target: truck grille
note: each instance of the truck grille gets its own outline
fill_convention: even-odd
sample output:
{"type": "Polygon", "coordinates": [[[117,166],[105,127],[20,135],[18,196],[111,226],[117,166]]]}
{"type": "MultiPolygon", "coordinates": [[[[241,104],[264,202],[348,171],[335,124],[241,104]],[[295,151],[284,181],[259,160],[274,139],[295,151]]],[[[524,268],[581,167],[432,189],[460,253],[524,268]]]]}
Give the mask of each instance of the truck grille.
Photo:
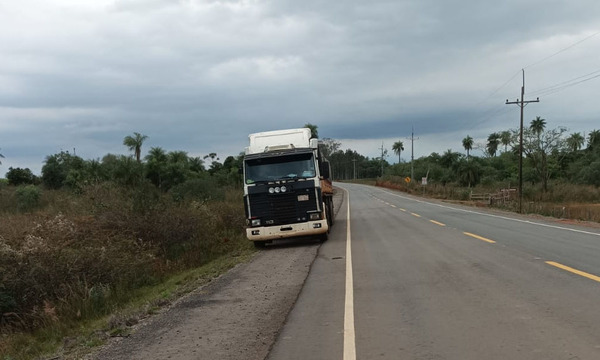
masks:
{"type": "Polygon", "coordinates": [[[309,201],[297,201],[298,192],[281,194],[269,194],[265,193],[251,194],[249,198],[252,217],[257,217],[263,220],[263,225],[266,224],[266,221],[273,220],[273,224],[268,225],[277,225],[295,223],[307,221],[307,211],[313,211],[318,209],[315,197],[314,188],[313,191],[301,192],[309,196],[309,201]]]}

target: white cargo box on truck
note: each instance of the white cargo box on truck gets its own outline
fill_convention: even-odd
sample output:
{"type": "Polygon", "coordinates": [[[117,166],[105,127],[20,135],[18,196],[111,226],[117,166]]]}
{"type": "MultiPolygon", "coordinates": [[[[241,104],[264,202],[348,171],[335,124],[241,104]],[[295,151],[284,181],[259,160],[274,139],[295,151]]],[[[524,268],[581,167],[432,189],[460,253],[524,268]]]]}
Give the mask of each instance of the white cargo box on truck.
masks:
{"type": "Polygon", "coordinates": [[[302,128],[298,129],[294,129],[272,131],[249,134],[250,145],[246,149],[246,154],[253,154],[262,153],[275,150],[295,148],[307,148],[316,147],[317,139],[312,139],[314,140],[311,145],[311,130],[307,128],[302,128]]]}

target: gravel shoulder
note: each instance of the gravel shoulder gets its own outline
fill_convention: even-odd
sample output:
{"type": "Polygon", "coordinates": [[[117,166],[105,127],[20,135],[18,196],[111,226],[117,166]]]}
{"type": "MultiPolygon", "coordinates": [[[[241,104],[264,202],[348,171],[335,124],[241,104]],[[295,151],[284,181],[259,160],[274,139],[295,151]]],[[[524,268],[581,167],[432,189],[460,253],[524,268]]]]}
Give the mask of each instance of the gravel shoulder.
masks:
{"type": "MultiPolygon", "coordinates": [[[[256,254],[249,262],[239,265],[209,284],[185,296],[166,311],[148,320],[136,328],[129,337],[115,339],[90,358],[97,359],[142,359],[146,360],[163,359],[264,359],[269,351],[301,291],[320,246],[319,242],[286,242],[270,246],[256,254]]],[[[334,198],[336,214],[342,205],[343,192],[338,190],[334,198]]]]}

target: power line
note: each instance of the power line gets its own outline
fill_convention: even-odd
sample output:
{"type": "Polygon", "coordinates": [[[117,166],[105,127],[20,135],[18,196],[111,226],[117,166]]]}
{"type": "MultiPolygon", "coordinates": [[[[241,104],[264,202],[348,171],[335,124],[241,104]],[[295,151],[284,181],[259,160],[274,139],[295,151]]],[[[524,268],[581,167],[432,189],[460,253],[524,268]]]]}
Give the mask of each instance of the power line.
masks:
{"type": "Polygon", "coordinates": [[[566,88],[600,77],[600,69],[581,76],[565,81],[543,88],[534,91],[529,95],[538,94],[545,94],[554,93],[566,88]]]}
{"type": "Polygon", "coordinates": [[[503,88],[509,84],[516,76],[520,74],[521,71],[518,71],[510,78],[505,83],[495,90],[485,98],[475,105],[477,105],[477,106],[484,102],[485,101],[490,98],[503,88]]]}
{"type": "MultiPolygon", "coordinates": [[[[496,94],[510,83],[522,70],[535,66],[586,41],[600,34],[600,30],[554,53],[526,66],[521,70],[518,71],[513,75],[502,85],[496,89],[486,97],[479,102],[477,106],[481,105],[482,103],[496,94]]],[[[566,88],[594,79],[596,76],[577,82],[571,83],[571,82],[596,73],[600,71],[600,70],[594,72],[575,79],[570,80],[564,83],[564,86],[560,87],[563,83],[557,84],[547,88],[537,90],[537,91],[532,94],[549,95],[561,91],[566,88]]],[[[485,118],[477,122],[474,126],[479,126],[495,117],[503,114],[507,112],[506,110],[500,110],[496,108],[492,108],[483,112],[480,116],[485,118]],[[486,113],[492,113],[488,116],[486,113]]]]}
{"type": "Polygon", "coordinates": [[[523,70],[528,68],[539,64],[557,55],[574,47],[587,40],[600,34],[600,31],[597,32],[575,43],[570,45],[567,47],[562,49],[557,52],[542,59],[526,66],[523,69],[523,70]]]}

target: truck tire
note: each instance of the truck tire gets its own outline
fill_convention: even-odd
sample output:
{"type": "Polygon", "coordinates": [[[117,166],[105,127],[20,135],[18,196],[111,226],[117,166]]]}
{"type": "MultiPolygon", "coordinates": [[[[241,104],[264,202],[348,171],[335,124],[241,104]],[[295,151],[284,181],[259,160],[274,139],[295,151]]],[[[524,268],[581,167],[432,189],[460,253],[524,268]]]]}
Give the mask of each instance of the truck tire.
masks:
{"type": "Polygon", "coordinates": [[[253,241],[254,247],[258,249],[264,249],[266,245],[267,242],[265,241],[253,241]]]}
{"type": "Polygon", "coordinates": [[[332,201],[331,197],[327,197],[325,200],[326,213],[327,221],[330,228],[333,225],[334,221],[333,201],[332,201]]]}

